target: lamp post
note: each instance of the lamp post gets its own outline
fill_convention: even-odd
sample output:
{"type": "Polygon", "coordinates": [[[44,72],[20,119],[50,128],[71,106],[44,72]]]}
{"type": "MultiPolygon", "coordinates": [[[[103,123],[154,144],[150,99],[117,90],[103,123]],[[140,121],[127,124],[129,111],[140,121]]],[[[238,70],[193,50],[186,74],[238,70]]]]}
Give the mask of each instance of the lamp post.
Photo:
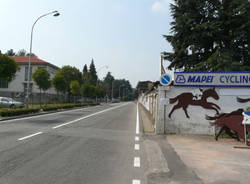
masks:
{"type": "MultiPolygon", "coordinates": [[[[108,69],[108,66],[106,65],[104,66],[103,66],[97,71],[97,75],[98,77],[98,73],[101,69],[105,68],[108,69]]],[[[97,76],[96,87],[97,89],[98,86],[98,78],[97,76]]],[[[97,93],[96,95],[96,104],[97,102],[97,93]]]]}
{"type": "Polygon", "coordinates": [[[29,56],[28,72],[27,92],[26,98],[27,102],[27,108],[29,104],[29,96],[30,80],[31,60],[32,49],[33,33],[34,27],[35,25],[38,21],[40,19],[43,17],[47,16],[51,14],[53,14],[54,17],[55,15],[55,17],[60,15],[61,14],[57,11],[53,11],[42,15],[38,17],[34,23],[33,23],[31,31],[30,47],[29,56]]]}

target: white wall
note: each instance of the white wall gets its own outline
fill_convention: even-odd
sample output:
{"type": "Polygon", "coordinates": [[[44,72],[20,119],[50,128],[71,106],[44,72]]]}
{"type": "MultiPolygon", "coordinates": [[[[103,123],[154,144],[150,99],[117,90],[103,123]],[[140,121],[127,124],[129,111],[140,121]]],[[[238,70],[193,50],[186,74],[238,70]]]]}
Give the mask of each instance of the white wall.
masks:
{"type": "MultiPolygon", "coordinates": [[[[170,119],[168,116],[171,110],[178,102],[176,102],[173,104],[167,104],[169,98],[173,98],[183,93],[187,92],[196,93],[199,91],[198,88],[190,87],[175,87],[173,86],[168,88],[160,86],[159,89],[159,96],[158,117],[156,121],[156,133],[172,133],[195,134],[205,134],[214,135],[214,127],[209,125],[209,121],[205,119],[205,115],[213,116],[217,113],[213,110],[205,109],[200,106],[196,106],[190,105],[187,107],[187,111],[190,117],[191,118],[187,118],[182,108],[175,110],[170,119]],[[164,110],[164,105],[165,107],[165,113],[164,110]]],[[[250,102],[245,103],[241,103],[237,102],[236,97],[246,98],[250,98],[250,88],[215,88],[215,89],[219,96],[219,100],[215,100],[211,98],[208,98],[207,101],[219,105],[221,109],[218,113],[228,113],[238,109],[239,107],[244,109],[248,106],[250,106],[250,102]]],[[[201,88],[204,90],[209,88],[201,88]]]]}
{"type": "MultiPolygon", "coordinates": [[[[27,83],[27,81],[25,81],[25,67],[29,66],[27,65],[19,65],[19,69],[16,73],[14,80],[13,80],[8,84],[8,88],[0,88],[0,91],[5,92],[11,92],[20,93],[24,92],[24,83],[27,83]]],[[[34,65],[33,64],[32,69],[33,74],[38,68],[39,67],[43,67],[47,68],[49,72],[53,72],[54,73],[50,73],[51,79],[54,77],[55,73],[55,69],[49,66],[39,65],[34,65]]],[[[40,93],[40,91],[38,87],[32,79],[31,83],[33,83],[33,86],[32,93],[40,93]]],[[[52,87],[46,91],[48,92],[46,93],[51,94],[56,94],[56,92],[54,88],[52,87]]]]}

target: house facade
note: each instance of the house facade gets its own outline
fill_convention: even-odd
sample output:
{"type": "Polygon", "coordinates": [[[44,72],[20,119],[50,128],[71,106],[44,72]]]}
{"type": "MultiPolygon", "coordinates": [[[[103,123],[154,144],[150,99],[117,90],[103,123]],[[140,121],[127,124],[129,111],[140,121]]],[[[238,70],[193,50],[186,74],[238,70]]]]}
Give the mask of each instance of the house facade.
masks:
{"type": "MultiPolygon", "coordinates": [[[[24,101],[24,97],[27,95],[28,73],[29,57],[27,56],[12,56],[11,58],[15,60],[18,64],[18,69],[16,73],[15,77],[12,81],[8,83],[5,81],[0,81],[0,96],[5,96],[24,101]]],[[[40,91],[38,87],[32,78],[32,73],[34,73],[37,69],[41,68],[45,68],[50,74],[50,78],[52,79],[59,69],[60,68],[50,63],[40,59],[36,56],[32,56],[31,59],[31,63],[30,82],[30,89],[29,87],[31,102],[36,103],[37,103],[38,99],[39,99],[40,91]]],[[[52,87],[46,91],[46,95],[53,96],[57,94],[55,89],[52,87]]]]}

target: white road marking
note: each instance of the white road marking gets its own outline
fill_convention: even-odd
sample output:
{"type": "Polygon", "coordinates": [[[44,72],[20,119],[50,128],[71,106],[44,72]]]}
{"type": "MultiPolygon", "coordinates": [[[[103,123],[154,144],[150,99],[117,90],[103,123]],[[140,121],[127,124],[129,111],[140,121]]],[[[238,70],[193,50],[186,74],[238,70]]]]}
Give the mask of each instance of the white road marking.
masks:
{"type": "Polygon", "coordinates": [[[140,157],[134,157],[134,167],[140,167],[140,157]]]}
{"type": "Polygon", "coordinates": [[[135,138],[135,141],[139,141],[139,137],[137,135],[135,138]]]}
{"type": "MultiPolygon", "coordinates": [[[[86,105],[85,107],[78,109],[69,110],[63,111],[52,113],[39,115],[28,117],[21,118],[8,120],[0,121],[0,124],[7,122],[17,121],[22,120],[33,119],[45,116],[49,116],[53,115],[58,114],[69,112],[80,111],[84,109],[86,109],[86,105]]],[[[95,107],[100,107],[98,106],[92,106],[95,107]]]]}
{"type": "Polygon", "coordinates": [[[117,106],[107,109],[105,109],[105,110],[94,113],[80,118],[69,122],[58,125],[53,127],[53,129],[55,129],[68,125],[79,121],[93,116],[106,112],[120,107],[127,105],[127,103],[119,106],[117,106]]]}
{"type": "Polygon", "coordinates": [[[140,150],[140,145],[139,144],[135,144],[134,150],[135,149],[136,150],[140,150]]]}
{"type": "Polygon", "coordinates": [[[27,139],[32,137],[38,135],[42,134],[44,132],[37,132],[39,133],[32,134],[18,139],[19,141],[27,139]]]}
{"type": "Polygon", "coordinates": [[[138,106],[138,102],[137,104],[137,112],[136,125],[136,134],[139,134],[139,117],[138,106]]]}
{"type": "Polygon", "coordinates": [[[140,184],[141,183],[140,180],[134,180],[133,179],[132,184],[140,184]]]}

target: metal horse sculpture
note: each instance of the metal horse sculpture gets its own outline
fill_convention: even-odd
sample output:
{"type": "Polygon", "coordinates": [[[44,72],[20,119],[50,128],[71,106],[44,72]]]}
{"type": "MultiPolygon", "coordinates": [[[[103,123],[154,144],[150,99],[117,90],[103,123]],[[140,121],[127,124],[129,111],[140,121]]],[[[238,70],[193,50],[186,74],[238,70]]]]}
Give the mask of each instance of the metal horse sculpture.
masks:
{"type": "Polygon", "coordinates": [[[200,106],[206,109],[211,109],[216,111],[216,114],[219,114],[220,107],[217,105],[213,103],[209,102],[207,102],[207,98],[211,97],[218,101],[219,97],[215,89],[208,89],[204,91],[200,89],[200,90],[202,93],[201,99],[199,100],[194,100],[195,96],[191,93],[183,93],[175,97],[170,99],[170,104],[172,104],[178,101],[178,105],[177,103],[172,109],[168,116],[170,119],[172,114],[176,109],[183,108],[184,111],[187,118],[190,118],[187,112],[187,108],[189,105],[200,106]]]}

